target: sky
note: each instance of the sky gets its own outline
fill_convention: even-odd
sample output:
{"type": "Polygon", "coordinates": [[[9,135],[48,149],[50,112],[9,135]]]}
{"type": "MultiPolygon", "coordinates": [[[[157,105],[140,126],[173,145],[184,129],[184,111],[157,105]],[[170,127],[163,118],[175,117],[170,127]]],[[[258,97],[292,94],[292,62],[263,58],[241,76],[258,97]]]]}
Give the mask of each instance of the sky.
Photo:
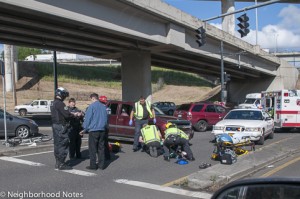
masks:
{"type": "MultiPolygon", "coordinates": [[[[257,43],[263,48],[270,49],[270,51],[287,52],[300,51],[300,4],[275,3],[257,9],[258,13],[258,34],[257,43]]],[[[211,1],[207,0],[203,1],[195,0],[161,0],[185,12],[202,20],[208,19],[217,16],[221,15],[221,1],[211,1]]],[[[249,21],[250,25],[250,32],[247,36],[242,38],[244,40],[252,44],[256,45],[256,36],[255,9],[246,12],[250,19],[249,21]]],[[[235,2],[236,10],[255,5],[255,0],[251,2],[243,3],[239,2],[235,2]]],[[[207,22],[221,29],[221,18],[207,22]]],[[[234,16],[236,18],[245,13],[238,13],[234,16]]],[[[3,45],[0,44],[0,53],[3,49],[3,45]]],[[[240,37],[239,33],[237,31],[235,36],[240,37]]]]}
{"type": "MultiPolygon", "coordinates": [[[[276,3],[257,8],[258,18],[258,28],[256,28],[256,23],[255,9],[246,11],[246,14],[249,16],[250,32],[247,36],[242,38],[244,40],[254,45],[256,44],[256,29],[258,30],[258,35],[257,42],[262,48],[269,49],[274,52],[287,52],[300,51],[300,4],[276,3]]],[[[221,15],[221,1],[213,1],[205,0],[207,1],[191,0],[165,0],[163,1],[189,14],[202,20],[204,20],[221,15]]],[[[255,5],[255,0],[245,3],[239,2],[235,2],[235,10],[239,10],[251,6],[255,5]]],[[[221,29],[222,18],[207,22],[221,29]]],[[[236,18],[245,13],[243,12],[235,14],[235,18],[236,18]]],[[[240,34],[237,32],[238,26],[236,26],[236,36],[240,38],[240,34]]],[[[236,24],[239,22],[236,19],[236,24]]],[[[260,5],[260,2],[256,3],[260,5]]]]}

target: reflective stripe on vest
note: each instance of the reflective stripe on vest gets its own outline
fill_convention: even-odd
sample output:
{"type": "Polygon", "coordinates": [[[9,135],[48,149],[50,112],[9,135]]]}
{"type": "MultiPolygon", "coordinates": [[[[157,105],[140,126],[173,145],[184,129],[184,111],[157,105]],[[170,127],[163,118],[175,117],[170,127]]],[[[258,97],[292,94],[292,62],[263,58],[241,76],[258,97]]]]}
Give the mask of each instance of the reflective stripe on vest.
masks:
{"type": "Polygon", "coordinates": [[[165,130],[165,138],[169,137],[171,135],[175,135],[180,136],[180,137],[188,140],[189,138],[189,137],[186,133],[179,129],[175,127],[170,127],[172,128],[167,128],[169,129],[165,130]]]}
{"type": "Polygon", "coordinates": [[[141,133],[145,144],[147,144],[151,142],[157,141],[160,142],[160,138],[158,132],[158,131],[155,125],[148,125],[146,126],[141,129],[141,133]]]}
{"type": "MultiPolygon", "coordinates": [[[[140,119],[144,118],[143,117],[143,106],[139,103],[141,102],[136,102],[135,105],[135,110],[134,114],[135,118],[140,119]]],[[[149,103],[146,99],[145,102],[146,104],[146,108],[149,113],[150,118],[154,118],[153,117],[151,109],[150,102],[149,103]]]]}

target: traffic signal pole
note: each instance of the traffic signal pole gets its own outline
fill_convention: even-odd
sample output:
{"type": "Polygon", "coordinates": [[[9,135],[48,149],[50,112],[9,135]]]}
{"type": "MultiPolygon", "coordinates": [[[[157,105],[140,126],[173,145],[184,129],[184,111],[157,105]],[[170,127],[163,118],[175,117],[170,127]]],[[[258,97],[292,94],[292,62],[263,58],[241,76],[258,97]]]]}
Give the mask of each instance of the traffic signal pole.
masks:
{"type": "Polygon", "coordinates": [[[224,76],[224,67],[223,52],[223,40],[221,40],[220,52],[221,56],[221,102],[224,102],[224,104],[226,100],[225,99],[225,91],[224,76]]]}
{"type": "Polygon", "coordinates": [[[227,13],[214,17],[203,20],[201,21],[205,22],[216,19],[224,17],[230,15],[238,13],[243,12],[257,8],[272,4],[276,3],[281,2],[281,3],[287,1],[285,0],[273,0],[263,3],[257,4],[253,6],[246,7],[242,9],[227,13]]]}

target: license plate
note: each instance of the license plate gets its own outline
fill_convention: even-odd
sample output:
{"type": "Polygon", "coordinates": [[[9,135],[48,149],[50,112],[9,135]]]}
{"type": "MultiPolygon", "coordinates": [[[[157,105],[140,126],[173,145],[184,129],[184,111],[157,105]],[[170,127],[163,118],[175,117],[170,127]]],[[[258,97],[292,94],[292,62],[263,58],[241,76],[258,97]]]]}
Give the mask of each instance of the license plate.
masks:
{"type": "Polygon", "coordinates": [[[235,133],[228,133],[228,134],[231,138],[234,134],[235,133]]]}
{"type": "Polygon", "coordinates": [[[181,113],[180,115],[179,113],[178,117],[182,117],[181,113]]]}

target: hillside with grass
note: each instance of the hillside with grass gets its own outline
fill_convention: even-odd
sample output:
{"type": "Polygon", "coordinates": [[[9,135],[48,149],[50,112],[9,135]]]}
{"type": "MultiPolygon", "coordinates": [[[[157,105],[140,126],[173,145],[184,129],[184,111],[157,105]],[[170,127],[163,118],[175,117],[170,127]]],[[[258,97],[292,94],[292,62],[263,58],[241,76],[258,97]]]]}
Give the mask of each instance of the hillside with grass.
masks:
{"type": "MultiPolygon", "coordinates": [[[[86,66],[67,64],[58,64],[58,85],[67,88],[70,93],[70,97],[77,98],[79,107],[85,107],[89,102],[89,97],[90,93],[95,92],[101,95],[105,95],[110,99],[121,100],[122,93],[121,82],[121,67],[112,65],[108,66],[86,66]]],[[[203,78],[195,74],[154,67],[152,67],[152,80],[153,102],[160,101],[172,101],[178,104],[195,101],[205,100],[218,92],[219,88],[203,78]]],[[[24,103],[36,99],[52,99],[54,90],[53,73],[53,63],[25,62],[19,62],[19,73],[20,77],[16,85],[17,91],[17,104],[24,103]]],[[[7,93],[7,99],[8,107],[13,108],[11,93],[7,93]]]]}

